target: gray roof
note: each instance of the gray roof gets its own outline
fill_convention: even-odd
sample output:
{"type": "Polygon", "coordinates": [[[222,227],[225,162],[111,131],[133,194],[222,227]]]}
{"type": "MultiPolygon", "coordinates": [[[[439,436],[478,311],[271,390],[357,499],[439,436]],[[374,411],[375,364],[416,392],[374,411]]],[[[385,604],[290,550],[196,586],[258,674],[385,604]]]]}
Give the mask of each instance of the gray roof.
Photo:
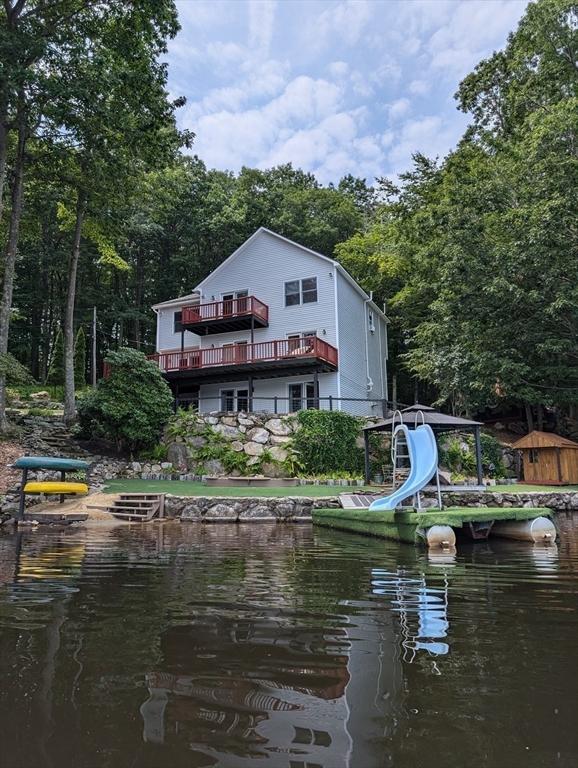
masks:
{"type": "MultiPolygon", "coordinates": [[[[465,429],[471,429],[477,426],[481,426],[481,422],[445,414],[434,410],[431,406],[427,406],[420,404],[415,404],[401,411],[404,423],[411,427],[424,423],[430,425],[434,430],[443,431],[447,431],[465,429]]],[[[393,420],[393,412],[390,417],[374,424],[364,427],[364,431],[386,431],[391,430],[393,420]]],[[[399,414],[397,414],[395,420],[397,425],[399,422],[399,414]]]]}

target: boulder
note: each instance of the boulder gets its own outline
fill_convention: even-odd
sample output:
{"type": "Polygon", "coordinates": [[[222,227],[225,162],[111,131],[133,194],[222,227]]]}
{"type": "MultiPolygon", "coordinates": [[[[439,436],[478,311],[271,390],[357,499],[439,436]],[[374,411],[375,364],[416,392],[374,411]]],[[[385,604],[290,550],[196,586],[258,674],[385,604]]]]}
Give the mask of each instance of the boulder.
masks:
{"type": "Polygon", "coordinates": [[[246,427],[250,427],[254,425],[255,423],[253,419],[249,417],[240,415],[238,418],[238,423],[241,425],[246,427]]]}
{"type": "Polygon", "coordinates": [[[233,416],[225,416],[221,418],[221,423],[230,426],[232,426],[236,428],[238,423],[237,418],[233,416]]]}
{"type": "Polygon", "coordinates": [[[256,457],[261,456],[264,450],[264,447],[262,443],[253,442],[249,442],[244,445],[244,452],[250,456],[256,457]]]}
{"type": "Polygon", "coordinates": [[[46,391],[38,391],[40,392],[31,393],[30,396],[30,400],[35,401],[46,401],[50,400],[50,393],[46,391]]]}
{"type": "Polygon", "coordinates": [[[287,450],[286,450],[280,446],[272,446],[269,450],[271,455],[274,460],[278,462],[283,462],[287,458],[288,454],[287,450]]]}
{"type": "Polygon", "coordinates": [[[207,443],[207,439],[199,435],[187,438],[187,444],[191,449],[197,450],[203,447],[207,443]]]}
{"type": "Polygon", "coordinates": [[[207,509],[202,519],[211,520],[211,519],[220,520],[228,520],[233,521],[237,519],[237,512],[232,504],[230,505],[221,503],[217,503],[207,509]]]}
{"type": "Polygon", "coordinates": [[[273,418],[265,422],[264,427],[270,432],[275,435],[281,436],[285,436],[290,435],[293,431],[289,423],[278,418],[273,418]]]}
{"type": "Polygon", "coordinates": [[[261,465],[261,470],[266,477],[273,478],[277,478],[284,477],[288,474],[282,467],[275,463],[271,462],[266,462],[261,465]]]}
{"type": "Polygon", "coordinates": [[[230,440],[234,440],[239,438],[240,432],[236,428],[226,424],[217,424],[214,428],[215,432],[221,434],[225,439],[230,440]]]}
{"type": "Polygon", "coordinates": [[[256,427],[247,432],[246,436],[250,441],[258,443],[265,444],[269,441],[270,436],[268,431],[260,427],[256,427]]]}
{"type": "Polygon", "coordinates": [[[244,448],[243,442],[239,441],[233,441],[230,446],[233,451],[238,452],[242,452],[244,448]]]}
{"type": "Polygon", "coordinates": [[[272,445],[286,445],[291,442],[292,438],[289,436],[283,436],[270,434],[270,441],[272,445]]]}
{"type": "Polygon", "coordinates": [[[217,459],[209,459],[204,462],[205,473],[210,476],[220,476],[225,474],[224,467],[221,461],[217,459]]]}
{"type": "Polygon", "coordinates": [[[247,466],[251,466],[258,465],[260,462],[260,458],[257,456],[252,456],[248,459],[247,464],[247,466]]]}

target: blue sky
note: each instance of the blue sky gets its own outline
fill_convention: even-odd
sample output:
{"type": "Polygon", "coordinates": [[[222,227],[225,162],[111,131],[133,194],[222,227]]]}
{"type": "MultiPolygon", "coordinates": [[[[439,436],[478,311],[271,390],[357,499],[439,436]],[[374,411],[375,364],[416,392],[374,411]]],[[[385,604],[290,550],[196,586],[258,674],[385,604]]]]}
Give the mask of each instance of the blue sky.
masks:
{"type": "Polygon", "coordinates": [[[348,172],[372,180],[381,175],[395,175],[409,167],[414,150],[441,157],[457,142],[468,119],[457,110],[453,95],[461,78],[482,58],[501,48],[523,13],[528,0],[279,0],[177,0],[182,30],[168,49],[170,94],[187,96],[187,105],[179,111],[179,124],[198,134],[192,152],[199,155],[209,167],[238,171],[244,165],[263,168],[287,162],[315,173],[322,183],[334,182],[348,172]]]}

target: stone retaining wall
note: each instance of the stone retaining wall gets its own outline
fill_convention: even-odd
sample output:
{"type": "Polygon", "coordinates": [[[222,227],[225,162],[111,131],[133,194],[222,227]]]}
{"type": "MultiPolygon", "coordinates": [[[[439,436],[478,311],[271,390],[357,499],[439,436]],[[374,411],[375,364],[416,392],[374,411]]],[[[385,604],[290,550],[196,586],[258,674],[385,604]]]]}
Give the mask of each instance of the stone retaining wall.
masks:
{"type": "Polygon", "coordinates": [[[340,506],[338,497],[313,498],[307,497],[190,497],[166,495],[165,500],[165,514],[189,522],[219,522],[266,521],[287,522],[310,521],[312,510],[316,508],[336,508],[340,506]]]}
{"type": "MultiPolygon", "coordinates": [[[[340,507],[338,496],[325,497],[189,497],[166,495],[165,500],[165,511],[167,515],[189,522],[231,522],[254,521],[298,522],[311,520],[312,509],[340,507]]],[[[556,511],[578,510],[578,492],[531,493],[527,492],[518,494],[504,493],[450,493],[443,496],[445,506],[458,506],[479,508],[496,507],[500,508],[515,507],[546,507],[556,511]]],[[[437,502],[433,496],[428,495],[424,499],[424,506],[433,506],[437,502]]]]}

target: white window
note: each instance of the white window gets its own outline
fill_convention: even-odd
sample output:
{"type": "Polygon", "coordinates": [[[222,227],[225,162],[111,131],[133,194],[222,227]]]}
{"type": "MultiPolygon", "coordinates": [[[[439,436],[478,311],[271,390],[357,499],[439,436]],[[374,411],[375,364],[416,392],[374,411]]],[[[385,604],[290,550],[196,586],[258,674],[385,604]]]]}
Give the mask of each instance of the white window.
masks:
{"type": "Polygon", "coordinates": [[[226,412],[249,411],[249,394],[248,389],[232,389],[224,389],[220,391],[221,407],[221,411],[226,412]]]}
{"type": "Polygon", "coordinates": [[[289,392],[289,412],[296,412],[305,409],[313,409],[317,407],[316,401],[315,386],[314,382],[308,382],[306,383],[301,383],[289,384],[288,390],[289,392]]]}
{"type": "Polygon", "coordinates": [[[317,277],[312,277],[299,280],[290,281],[285,283],[285,307],[317,302],[318,298],[317,291],[317,277]]]}
{"type": "Polygon", "coordinates": [[[375,332],[375,320],[373,311],[369,310],[368,313],[368,327],[370,332],[373,333],[375,332]]]}

